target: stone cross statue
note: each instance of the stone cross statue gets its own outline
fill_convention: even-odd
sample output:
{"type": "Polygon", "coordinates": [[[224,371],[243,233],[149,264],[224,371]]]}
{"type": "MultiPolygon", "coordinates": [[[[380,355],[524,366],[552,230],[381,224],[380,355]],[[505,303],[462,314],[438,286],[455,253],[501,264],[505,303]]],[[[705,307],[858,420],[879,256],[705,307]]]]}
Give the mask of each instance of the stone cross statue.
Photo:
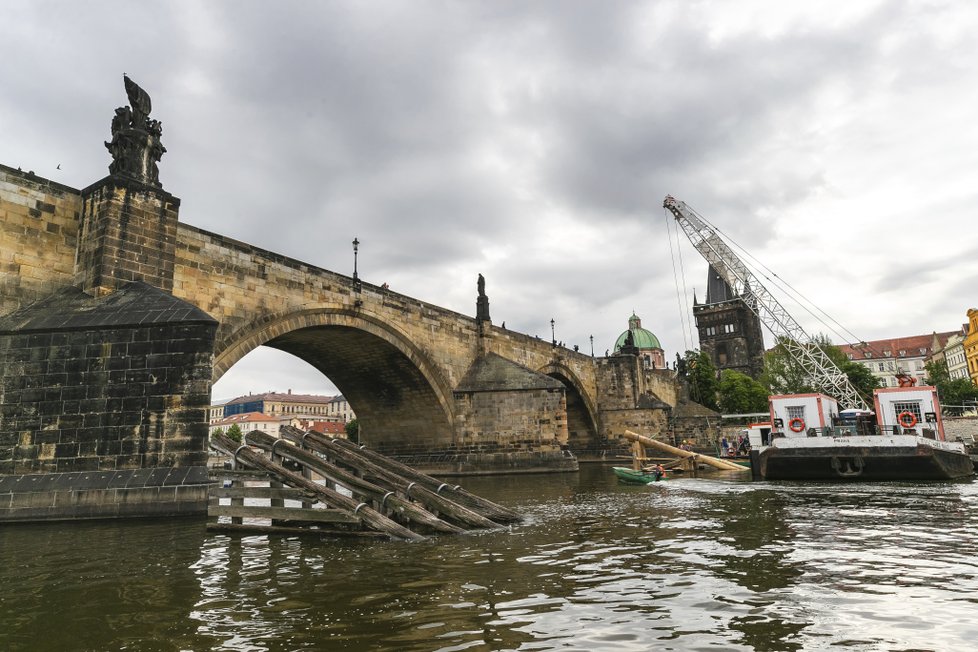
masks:
{"type": "Polygon", "coordinates": [[[160,187],[157,164],[166,150],[160,142],[162,127],[160,121],[148,118],[152,107],[150,95],[124,74],[124,82],[130,106],[116,108],[111,124],[112,141],[104,143],[113,159],[109,167],[110,175],[130,179],[149,185],[160,187]]]}

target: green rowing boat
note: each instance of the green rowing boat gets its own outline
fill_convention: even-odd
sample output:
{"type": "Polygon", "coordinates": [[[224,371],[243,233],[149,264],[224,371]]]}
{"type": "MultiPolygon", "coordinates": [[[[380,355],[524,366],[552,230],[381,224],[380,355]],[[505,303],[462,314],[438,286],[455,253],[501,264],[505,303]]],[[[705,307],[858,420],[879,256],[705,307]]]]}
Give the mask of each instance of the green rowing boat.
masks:
{"type": "Polygon", "coordinates": [[[658,478],[651,472],[637,471],[630,468],[622,467],[612,467],[615,474],[620,482],[631,484],[646,484],[663,480],[666,478],[665,474],[658,478]]]}

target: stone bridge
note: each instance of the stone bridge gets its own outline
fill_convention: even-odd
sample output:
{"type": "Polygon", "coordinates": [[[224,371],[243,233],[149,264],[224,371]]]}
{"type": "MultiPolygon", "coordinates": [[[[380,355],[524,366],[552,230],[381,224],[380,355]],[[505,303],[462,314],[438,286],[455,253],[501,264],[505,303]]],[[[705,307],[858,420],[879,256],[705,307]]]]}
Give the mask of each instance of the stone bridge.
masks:
{"type": "MultiPolygon", "coordinates": [[[[200,512],[206,480],[207,416],[211,385],[254,348],[264,345],[288,352],[316,367],[338,387],[358,415],[365,441],[380,449],[411,452],[436,451],[454,454],[452,472],[574,470],[579,456],[601,456],[621,450],[620,435],[625,428],[662,437],[679,400],[672,371],[647,369],[635,354],[594,358],[491,324],[488,296],[474,293],[472,317],[178,222],[180,201],[162,188],[147,156],[134,162],[112,165],[109,176],[80,191],[0,164],[0,520],[200,512]],[[24,489],[31,483],[47,483],[41,492],[24,489]]],[[[135,122],[114,135],[152,144],[155,133],[139,131],[135,122]]]]}

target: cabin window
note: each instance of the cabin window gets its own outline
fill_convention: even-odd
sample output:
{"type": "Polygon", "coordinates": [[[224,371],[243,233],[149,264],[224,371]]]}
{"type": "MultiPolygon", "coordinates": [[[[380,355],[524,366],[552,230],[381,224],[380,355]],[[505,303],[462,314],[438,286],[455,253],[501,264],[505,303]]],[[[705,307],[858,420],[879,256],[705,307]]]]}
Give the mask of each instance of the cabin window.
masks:
{"type": "Polygon", "coordinates": [[[903,402],[894,402],[893,406],[896,417],[905,412],[912,413],[919,424],[922,420],[922,414],[920,406],[920,401],[907,401],[903,402]]]}
{"type": "Polygon", "coordinates": [[[805,406],[786,406],[786,411],[789,423],[794,419],[801,419],[803,422],[805,419],[805,406]]]}

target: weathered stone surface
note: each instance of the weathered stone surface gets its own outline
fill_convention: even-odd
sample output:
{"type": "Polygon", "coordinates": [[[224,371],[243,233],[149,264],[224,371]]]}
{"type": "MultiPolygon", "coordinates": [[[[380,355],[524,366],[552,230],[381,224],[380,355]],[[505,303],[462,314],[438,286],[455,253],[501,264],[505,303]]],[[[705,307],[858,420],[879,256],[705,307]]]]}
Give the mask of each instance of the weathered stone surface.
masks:
{"type": "Polygon", "coordinates": [[[109,296],[96,299],[70,287],[53,296],[0,318],[0,473],[28,473],[203,465],[206,460],[206,411],[209,399],[213,336],[217,323],[202,311],[158,289],[142,283],[131,283],[109,296]]]}
{"type": "Polygon", "coordinates": [[[163,517],[185,515],[201,515],[206,513],[208,480],[206,467],[200,466],[168,470],[160,477],[155,477],[146,470],[126,470],[106,472],[75,472],[0,476],[0,523],[97,518],[142,517],[163,517]]]}

